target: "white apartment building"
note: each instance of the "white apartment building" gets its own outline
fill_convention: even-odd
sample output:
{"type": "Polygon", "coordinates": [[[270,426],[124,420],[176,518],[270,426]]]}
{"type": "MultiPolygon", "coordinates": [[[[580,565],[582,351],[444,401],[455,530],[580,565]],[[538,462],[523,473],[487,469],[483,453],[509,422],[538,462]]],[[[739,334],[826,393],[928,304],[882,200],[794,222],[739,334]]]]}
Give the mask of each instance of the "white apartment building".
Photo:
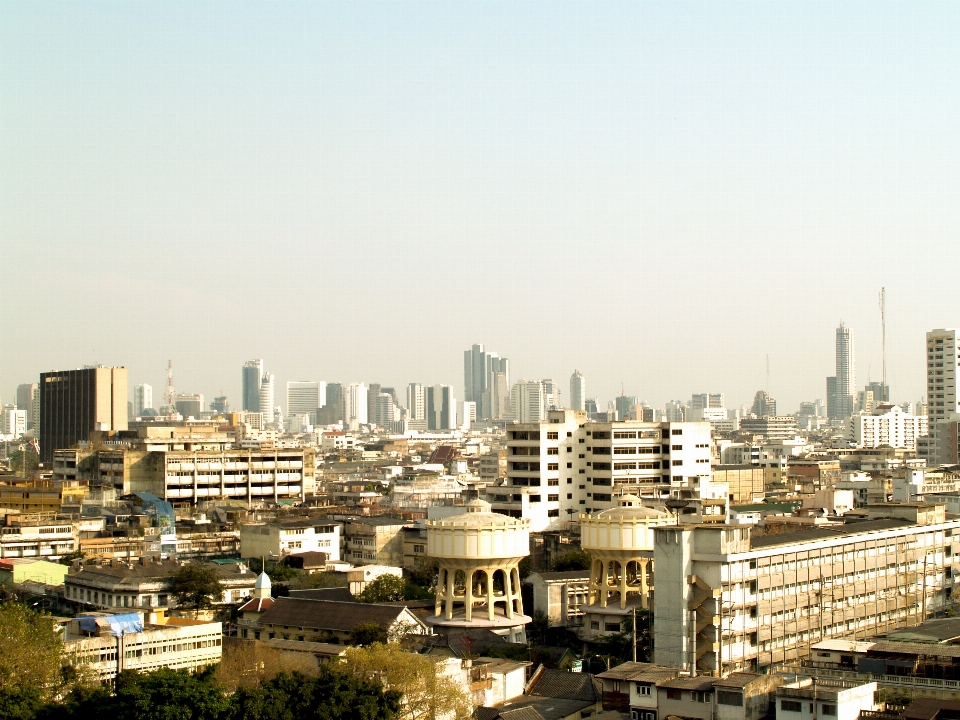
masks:
{"type": "Polygon", "coordinates": [[[695,661],[697,673],[725,675],[736,670],[761,670],[778,663],[790,663],[809,653],[810,646],[824,639],[864,638],[918,623],[943,608],[953,589],[953,562],[960,552],[960,521],[947,521],[942,503],[906,503],[869,506],[869,520],[753,538],[749,526],[695,524],[654,528],[656,663],[689,670],[695,661]]]}
{"type": "Polygon", "coordinates": [[[531,519],[531,531],[538,532],[562,522],[573,521],[580,512],[592,513],[616,507],[617,498],[625,493],[651,499],[669,498],[672,489],[687,488],[711,477],[709,423],[648,423],[636,421],[587,422],[585,411],[560,410],[549,412],[543,422],[510,424],[507,428],[507,476],[504,484],[486,488],[486,498],[496,512],[531,519]]]}
{"type": "Polygon", "coordinates": [[[417,383],[410,383],[407,388],[407,401],[408,419],[411,421],[426,421],[426,387],[417,383]]]}
{"type": "Polygon", "coordinates": [[[79,546],[79,534],[77,525],[68,521],[46,523],[32,522],[26,520],[22,522],[10,522],[15,516],[7,515],[9,524],[0,528],[0,558],[40,558],[54,561],[75,551],[79,546]]]}
{"type": "Polygon", "coordinates": [[[64,657],[73,664],[82,664],[101,684],[111,682],[122,669],[147,672],[161,668],[186,669],[195,672],[219,663],[222,655],[222,623],[177,618],[165,618],[162,613],[150,613],[151,622],[144,623],[142,612],[118,615],[88,614],[71,619],[66,625],[63,646],[64,657]]]}
{"type": "Polygon", "coordinates": [[[901,407],[895,405],[881,404],[871,413],[857,413],[848,420],[848,439],[859,448],[873,448],[885,446],[915,450],[919,436],[928,435],[928,417],[909,415],[903,411],[901,407]]]}
{"type": "Polygon", "coordinates": [[[326,383],[318,381],[288,381],[286,387],[287,416],[308,414],[315,418],[317,409],[326,405],[326,383]]]}
{"type": "Polygon", "coordinates": [[[243,524],[240,529],[240,553],[242,558],[257,558],[280,559],[287,555],[308,552],[318,552],[327,553],[329,561],[339,561],[341,557],[341,528],[340,523],[303,520],[270,524],[243,524]]]}

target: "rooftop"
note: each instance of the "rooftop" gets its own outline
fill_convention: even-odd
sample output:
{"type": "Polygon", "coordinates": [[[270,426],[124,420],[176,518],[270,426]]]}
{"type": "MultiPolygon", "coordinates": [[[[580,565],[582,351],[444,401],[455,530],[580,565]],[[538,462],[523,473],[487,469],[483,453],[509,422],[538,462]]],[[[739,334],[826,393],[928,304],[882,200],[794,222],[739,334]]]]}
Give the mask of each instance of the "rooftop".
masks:
{"type": "Polygon", "coordinates": [[[399,606],[325,600],[317,600],[289,597],[276,598],[273,605],[259,617],[260,625],[330,630],[350,632],[361,623],[375,623],[386,629],[391,627],[406,610],[405,606],[399,606]]]}

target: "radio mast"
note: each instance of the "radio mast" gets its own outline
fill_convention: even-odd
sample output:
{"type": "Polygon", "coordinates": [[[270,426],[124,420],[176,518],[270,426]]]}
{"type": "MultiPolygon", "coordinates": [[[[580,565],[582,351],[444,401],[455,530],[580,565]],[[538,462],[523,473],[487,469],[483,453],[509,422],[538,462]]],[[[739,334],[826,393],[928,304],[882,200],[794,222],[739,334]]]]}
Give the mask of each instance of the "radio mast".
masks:
{"type": "Polygon", "coordinates": [[[887,388],[886,355],[885,313],[885,287],[882,286],[879,297],[879,302],[881,317],[881,328],[882,358],[882,391],[884,396],[881,401],[889,402],[889,392],[887,388]]]}

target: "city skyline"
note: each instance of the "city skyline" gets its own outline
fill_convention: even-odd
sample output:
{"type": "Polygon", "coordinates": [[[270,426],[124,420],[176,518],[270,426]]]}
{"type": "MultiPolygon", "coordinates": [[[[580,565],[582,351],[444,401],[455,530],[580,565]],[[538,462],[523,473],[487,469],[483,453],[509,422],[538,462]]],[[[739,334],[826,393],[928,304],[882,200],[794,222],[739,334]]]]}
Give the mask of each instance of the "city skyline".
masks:
{"type": "Polygon", "coordinates": [[[290,4],[270,9],[225,4],[117,6],[104,23],[101,4],[3,4],[0,16],[0,122],[5,134],[0,192],[0,247],[7,271],[0,287],[0,398],[47,370],[96,364],[128,366],[132,382],[164,388],[164,362],[174,360],[178,389],[241,401],[233,369],[252,357],[265,357],[279,384],[303,378],[452,384],[461,393],[459,351],[477,341],[510,357],[512,377],[567,378],[575,367],[585,374],[591,395],[606,400],[625,390],[656,404],[716,387],[742,405],[763,387],[787,409],[824,395],[823,378],[833,373],[832,330],[841,318],[856,332],[860,383],[881,378],[878,290],[887,289],[888,380],[896,399],[916,399],[924,393],[924,368],[917,360],[926,329],[960,324],[947,316],[960,291],[948,285],[929,294],[930,258],[947,267],[959,258],[960,145],[953,123],[960,97],[951,69],[960,9],[946,4],[763,3],[505,4],[290,4]],[[449,293],[436,293],[440,277],[461,279],[449,293]]]}

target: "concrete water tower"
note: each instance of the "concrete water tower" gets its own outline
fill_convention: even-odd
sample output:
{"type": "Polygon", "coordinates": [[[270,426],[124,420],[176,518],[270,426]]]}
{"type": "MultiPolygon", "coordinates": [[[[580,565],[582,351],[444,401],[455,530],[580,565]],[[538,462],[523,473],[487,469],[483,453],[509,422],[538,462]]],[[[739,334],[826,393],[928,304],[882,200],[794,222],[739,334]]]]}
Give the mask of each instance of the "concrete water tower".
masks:
{"type": "Polygon", "coordinates": [[[464,506],[465,513],[447,518],[427,521],[427,556],[437,559],[439,567],[436,591],[435,616],[426,620],[437,632],[444,633],[454,629],[483,628],[502,636],[509,642],[526,642],[525,627],[532,619],[523,613],[518,563],[529,554],[529,520],[514,518],[490,511],[490,503],[480,500],[473,500],[464,506]]]}
{"type": "Polygon", "coordinates": [[[580,514],[581,547],[591,555],[591,562],[588,606],[584,608],[584,635],[590,637],[620,631],[624,619],[636,609],[652,609],[654,527],[670,524],[671,518],[666,512],[642,506],[640,497],[628,494],[618,498],[618,507],[590,515],[580,514]]]}

